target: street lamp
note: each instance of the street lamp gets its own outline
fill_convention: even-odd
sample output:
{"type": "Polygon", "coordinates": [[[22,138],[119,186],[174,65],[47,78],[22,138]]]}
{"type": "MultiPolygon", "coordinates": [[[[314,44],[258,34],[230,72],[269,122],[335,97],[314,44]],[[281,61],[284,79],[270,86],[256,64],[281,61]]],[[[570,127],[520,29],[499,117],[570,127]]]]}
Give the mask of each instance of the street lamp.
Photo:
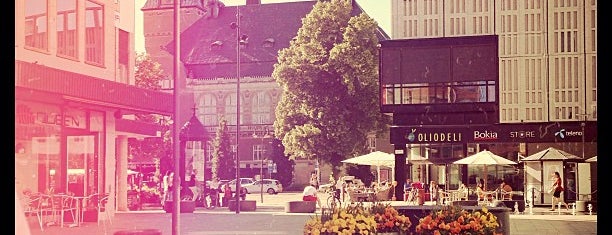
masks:
{"type": "Polygon", "coordinates": [[[582,159],[586,158],[585,157],[585,127],[588,116],[588,114],[576,114],[576,116],[581,117],[582,117],[582,121],[580,124],[581,128],[582,146],[582,159]]]}
{"type": "Polygon", "coordinates": [[[255,133],[253,133],[253,138],[261,138],[261,143],[260,148],[262,149],[259,149],[258,156],[260,160],[260,199],[262,204],[263,202],[263,177],[264,179],[263,172],[264,158],[265,148],[263,147],[264,139],[269,138],[270,136],[266,130],[263,136],[259,136],[255,133]]]}
{"type": "Polygon", "coordinates": [[[230,25],[231,28],[236,30],[236,35],[237,39],[236,43],[237,71],[237,81],[236,92],[237,96],[236,103],[237,114],[236,125],[236,152],[235,150],[236,158],[236,193],[235,197],[236,201],[236,214],[240,214],[240,193],[241,189],[240,178],[240,163],[239,150],[240,128],[240,75],[240,47],[247,44],[248,36],[246,35],[241,35],[240,30],[240,22],[241,14],[240,16],[239,6],[236,6],[237,13],[236,16],[236,22],[232,22],[230,25]]]}

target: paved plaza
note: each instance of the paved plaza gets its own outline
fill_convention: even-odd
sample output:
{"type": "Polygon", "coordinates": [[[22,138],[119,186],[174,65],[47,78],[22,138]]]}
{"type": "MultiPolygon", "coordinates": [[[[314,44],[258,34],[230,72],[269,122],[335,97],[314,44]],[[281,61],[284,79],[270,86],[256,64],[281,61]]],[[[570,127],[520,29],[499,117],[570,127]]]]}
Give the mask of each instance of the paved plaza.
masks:
{"type": "MultiPolygon", "coordinates": [[[[320,212],[319,208],[316,213],[284,213],[284,203],[289,200],[300,200],[301,194],[292,192],[275,195],[264,195],[263,199],[264,203],[261,203],[261,194],[249,194],[246,200],[257,200],[257,210],[252,212],[248,211],[242,211],[238,214],[225,208],[216,208],[211,210],[198,207],[194,213],[184,213],[180,215],[179,223],[181,235],[226,235],[230,234],[293,235],[303,234],[302,228],[306,220],[320,212]]],[[[160,232],[164,235],[172,235],[172,213],[166,213],[160,208],[151,208],[140,211],[116,212],[111,224],[107,223],[84,222],[81,227],[61,228],[55,226],[47,227],[42,232],[34,220],[30,220],[33,235],[113,235],[120,231],[132,231],[152,229],[160,232]]],[[[564,209],[560,213],[548,211],[549,207],[535,207],[531,215],[527,209],[525,214],[510,214],[510,235],[517,235],[584,235],[597,234],[597,214],[589,215],[582,212],[572,216],[571,212],[564,209]]]]}

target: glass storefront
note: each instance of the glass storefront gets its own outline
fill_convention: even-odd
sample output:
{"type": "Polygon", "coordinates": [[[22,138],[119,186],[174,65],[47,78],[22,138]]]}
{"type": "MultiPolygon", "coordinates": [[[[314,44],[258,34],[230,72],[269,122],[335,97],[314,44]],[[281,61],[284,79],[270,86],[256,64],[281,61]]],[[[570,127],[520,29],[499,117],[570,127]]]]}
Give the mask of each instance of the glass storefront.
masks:
{"type": "Polygon", "coordinates": [[[99,158],[101,149],[100,139],[104,123],[104,112],[95,112],[73,107],[62,107],[58,105],[24,101],[16,101],[15,112],[15,184],[18,192],[69,193],[81,196],[97,192],[100,184],[99,179],[104,178],[98,173],[103,172],[103,165],[99,158]]]}

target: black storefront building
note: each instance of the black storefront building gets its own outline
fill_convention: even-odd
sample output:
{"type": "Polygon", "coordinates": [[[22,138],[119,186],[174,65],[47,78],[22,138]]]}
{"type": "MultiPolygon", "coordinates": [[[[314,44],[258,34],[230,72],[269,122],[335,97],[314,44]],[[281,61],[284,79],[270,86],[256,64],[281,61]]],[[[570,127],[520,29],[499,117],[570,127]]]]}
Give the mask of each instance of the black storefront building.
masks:
{"type": "MultiPolygon", "coordinates": [[[[553,147],[578,156],[583,160],[597,155],[597,121],[558,121],[542,122],[526,121],[518,123],[500,123],[499,100],[498,36],[494,35],[421,39],[409,39],[381,41],[380,54],[380,98],[381,112],[393,114],[393,122],[390,132],[390,143],[394,146],[395,162],[395,179],[400,185],[408,177],[422,182],[437,181],[443,188],[457,189],[462,182],[472,189],[483,174],[483,166],[457,165],[451,163],[485,149],[518,163],[513,166],[488,166],[487,185],[496,186],[503,180],[510,181],[514,191],[524,191],[526,187],[524,164],[521,159],[549,147],[553,147]],[[427,158],[431,164],[413,164],[410,160],[414,154],[427,158]]],[[[578,181],[575,162],[563,162],[561,175],[570,183],[578,181]]],[[[578,190],[570,187],[566,193],[566,201],[576,200],[578,190]]],[[[403,187],[396,187],[395,198],[403,198],[403,187]]],[[[596,190],[596,177],[591,182],[591,191],[596,190]]],[[[538,172],[541,181],[547,181],[548,176],[538,172]]]]}

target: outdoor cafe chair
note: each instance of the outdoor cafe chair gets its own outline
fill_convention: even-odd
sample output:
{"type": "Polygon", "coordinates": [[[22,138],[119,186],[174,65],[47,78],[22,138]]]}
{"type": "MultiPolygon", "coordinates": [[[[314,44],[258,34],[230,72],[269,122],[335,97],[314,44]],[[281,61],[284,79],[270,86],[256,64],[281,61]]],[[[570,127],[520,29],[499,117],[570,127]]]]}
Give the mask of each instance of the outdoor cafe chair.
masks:
{"type": "Polygon", "coordinates": [[[39,194],[31,194],[33,195],[28,195],[23,197],[22,200],[23,209],[26,216],[26,217],[29,216],[34,215],[37,217],[37,221],[42,231],[43,230],[44,230],[43,226],[43,222],[42,207],[43,203],[42,196],[39,194]]]}
{"type": "Polygon", "coordinates": [[[76,221],[75,211],[76,213],[76,208],[77,210],[75,200],[72,196],[64,194],[55,194],[50,196],[51,207],[42,211],[44,212],[51,212],[55,221],[58,219],[55,217],[59,215],[60,227],[64,227],[64,220],[66,213],[70,213],[71,217],[72,217],[72,221],[76,221]]]}
{"type": "Polygon", "coordinates": [[[84,201],[82,201],[83,205],[81,205],[81,217],[80,221],[84,221],[84,217],[85,211],[95,210],[97,213],[98,209],[99,194],[95,192],[89,195],[88,195],[84,201]]]}
{"type": "Polygon", "coordinates": [[[107,194],[103,195],[100,195],[99,197],[99,201],[98,199],[97,204],[98,217],[97,221],[98,225],[99,225],[101,218],[101,213],[103,213],[110,224],[112,224],[112,220],[109,212],[107,206],[109,198],[109,195],[107,194]]]}

